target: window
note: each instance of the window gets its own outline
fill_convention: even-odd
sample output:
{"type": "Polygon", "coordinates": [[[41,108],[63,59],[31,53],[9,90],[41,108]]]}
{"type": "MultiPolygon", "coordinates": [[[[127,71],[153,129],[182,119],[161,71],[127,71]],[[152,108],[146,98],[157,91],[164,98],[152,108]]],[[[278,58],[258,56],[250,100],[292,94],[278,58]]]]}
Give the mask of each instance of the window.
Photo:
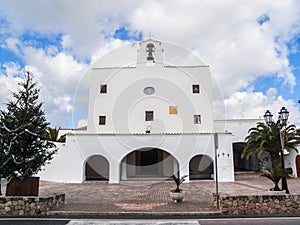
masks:
{"type": "Polygon", "coordinates": [[[154,112],[152,111],[145,111],[145,121],[153,121],[154,116],[154,112]]]}
{"type": "Polygon", "coordinates": [[[194,115],[194,124],[201,124],[201,115],[194,115]]]}
{"type": "Polygon", "coordinates": [[[99,116],[99,125],[105,125],[106,123],[106,116],[99,116]]]}
{"type": "Polygon", "coordinates": [[[153,95],[155,93],[155,89],[152,87],[148,87],[144,88],[144,93],[147,95],[153,95]]]}
{"type": "Polygon", "coordinates": [[[101,84],[100,87],[100,93],[107,93],[107,84],[101,84]]]}
{"type": "Polygon", "coordinates": [[[169,106],[169,114],[177,115],[178,114],[178,110],[177,106],[169,106]]]}
{"type": "Polygon", "coordinates": [[[192,90],[194,94],[200,93],[200,85],[196,84],[195,84],[193,85],[192,86],[192,90]]]}

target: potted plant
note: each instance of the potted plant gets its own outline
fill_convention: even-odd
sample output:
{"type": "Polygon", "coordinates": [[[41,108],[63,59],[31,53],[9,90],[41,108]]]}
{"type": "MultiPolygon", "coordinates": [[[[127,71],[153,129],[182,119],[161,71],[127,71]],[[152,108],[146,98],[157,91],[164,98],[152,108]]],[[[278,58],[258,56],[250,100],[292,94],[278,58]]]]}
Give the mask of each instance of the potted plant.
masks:
{"type": "Polygon", "coordinates": [[[39,90],[36,86],[36,82],[33,81],[33,75],[29,72],[25,72],[25,77],[19,84],[20,88],[17,92],[13,92],[13,99],[8,101],[6,110],[0,110],[0,173],[2,178],[6,178],[8,182],[6,190],[6,196],[38,196],[39,181],[39,177],[32,177],[40,171],[42,167],[52,159],[57,150],[55,144],[52,142],[47,140],[49,123],[46,120],[45,114],[42,109],[42,103],[38,103],[39,90]]]}
{"type": "Polygon", "coordinates": [[[175,202],[178,203],[176,202],[181,202],[184,197],[185,193],[181,188],[180,190],[180,186],[185,180],[185,178],[189,175],[185,175],[181,177],[180,178],[179,172],[177,176],[173,175],[171,177],[175,183],[176,185],[176,189],[171,190],[170,195],[171,199],[175,202]]]}
{"type": "Polygon", "coordinates": [[[280,164],[277,164],[276,166],[266,169],[265,173],[262,175],[261,176],[265,177],[271,180],[274,184],[275,185],[274,188],[271,188],[270,191],[283,191],[279,188],[278,184],[283,177],[289,177],[289,174],[292,174],[292,169],[290,168],[288,168],[284,170],[282,170],[280,164]]]}

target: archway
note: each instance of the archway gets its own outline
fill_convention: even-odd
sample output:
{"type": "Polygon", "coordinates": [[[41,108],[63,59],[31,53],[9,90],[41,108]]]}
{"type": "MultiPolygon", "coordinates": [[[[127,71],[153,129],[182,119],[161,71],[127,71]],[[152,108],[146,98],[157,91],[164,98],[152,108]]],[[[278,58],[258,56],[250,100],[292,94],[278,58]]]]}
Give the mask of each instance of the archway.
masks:
{"type": "Polygon", "coordinates": [[[126,156],[122,159],[120,167],[121,175],[121,180],[140,179],[165,179],[178,172],[179,165],[177,160],[170,154],[168,152],[161,149],[157,148],[146,147],[133,151],[126,156]]]}
{"type": "Polygon", "coordinates": [[[297,177],[300,177],[300,155],[297,155],[296,158],[296,163],[297,177]]]}
{"type": "Polygon", "coordinates": [[[85,164],[85,179],[86,181],[97,180],[108,180],[109,178],[109,164],[108,160],[104,157],[100,155],[94,155],[90,157],[89,157],[85,164]]]}
{"type": "Polygon", "coordinates": [[[191,180],[204,179],[212,179],[214,174],[213,163],[212,159],[208,156],[204,155],[196,155],[190,160],[189,165],[189,176],[191,180]]]}

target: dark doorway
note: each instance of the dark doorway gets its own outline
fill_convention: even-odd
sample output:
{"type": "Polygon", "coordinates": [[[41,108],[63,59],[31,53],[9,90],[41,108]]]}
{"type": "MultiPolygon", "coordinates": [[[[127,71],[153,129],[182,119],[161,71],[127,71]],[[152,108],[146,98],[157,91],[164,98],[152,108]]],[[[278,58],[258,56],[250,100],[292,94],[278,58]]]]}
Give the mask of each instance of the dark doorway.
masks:
{"type": "Polygon", "coordinates": [[[236,142],[238,143],[233,143],[234,162],[234,171],[238,172],[241,171],[260,171],[260,165],[259,161],[256,156],[253,155],[248,158],[248,159],[240,157],[242,156],[242,154],[243,150],[246,144],[247,143],[241,142],[236,142]]]}
{"type": "Polygon", "coordinates": [[[85,165],[85,179],[86,181],[99,180],[108,180],[109,176],[109,164],[106,158],[102,156],[98,155],[93,155],[95,156],[91,156],[87,161],[85,165]]]}
{"type": "Polygon", "coordinates": [[[297,173],[297,177],[300,177],[300,155],[297,155],[296,160],[296,165],[297,173]]]}
{"type": "Polygon", "coordinates": [[[153,175],[158,174],[158,167],[159,163],[161,160],[159,157],[159,152],[161,155],[161,151],[157,149],[152,149],[150,150],[140,151],[140,161],[141,173],[147,175],[153,175]]]}
{"type": "Polygon", "coordinates": [[[191,180],[208,179],[213,179],[213,163],[212,159],[208,156],[204,155],[196,155],[190,160],[189,165],[189,175],[191,180]]]}
{"type": "Polygon", "coordinates": [[[121,180],[136,179],[140,180],[145,179],[145,180],[152,179],[168,179],[172,175],[178,172],[179,165],[176,159],[171,155],[167,152],[161,149],[149,147],[146,147],[133,151],[123,158],[120,166],[121,176],[121,180]]]}

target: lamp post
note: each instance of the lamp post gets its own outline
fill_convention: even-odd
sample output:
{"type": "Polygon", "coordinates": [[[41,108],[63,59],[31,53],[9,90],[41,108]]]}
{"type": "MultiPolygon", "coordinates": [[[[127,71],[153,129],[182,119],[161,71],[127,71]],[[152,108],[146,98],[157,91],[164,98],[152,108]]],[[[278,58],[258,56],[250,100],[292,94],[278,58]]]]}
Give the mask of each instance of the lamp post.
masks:
{"type": "MultiPolygon", "coordinates": [[[[285,135],[285,128],[287,124],[289,113],[285,107],[282,107],[279,113],[279,115],[278,119],[276,123],[279,129],[280,140],[281,144],[281,168],[283,172],[285,168],[284,161],[284,151],[285,145],[284,147],[285,139],[284,141],[285,135]]],[[[268,109],[264,115],[264,118],[267,125],[271,125],[269,124],[273,121],[272,118],[273,116],[269,110],[268,109]]],[[[286,177],[282,177],[282,190],[285,190],[288,195],[289,193],[286,177]]]]}

